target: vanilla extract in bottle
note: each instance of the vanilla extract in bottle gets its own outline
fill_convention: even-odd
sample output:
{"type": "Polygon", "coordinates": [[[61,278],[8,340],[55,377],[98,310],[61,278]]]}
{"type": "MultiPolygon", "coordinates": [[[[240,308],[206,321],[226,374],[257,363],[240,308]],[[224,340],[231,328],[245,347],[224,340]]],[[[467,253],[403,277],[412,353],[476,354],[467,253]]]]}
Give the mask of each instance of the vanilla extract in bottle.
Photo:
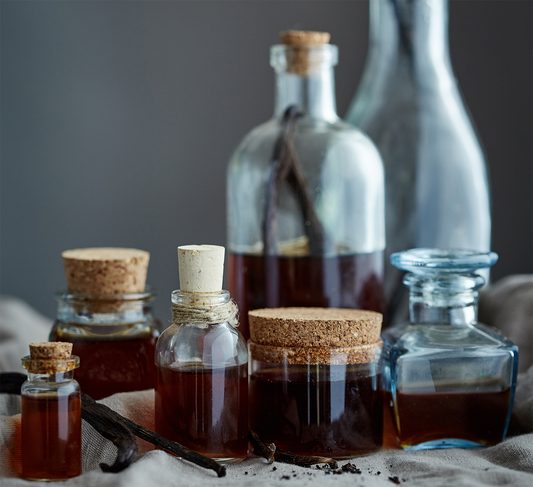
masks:
{"type": "Polygon", "coordinates": [[[157,371],[157,381],[155,391],[155,426],[158,433],[191,449],[222,462],[227,463],[243,460],[247,456],[248,406],[247,388],[248,374],[248,359],[246,345],[242,336],[238,331],[237,307],[231,299],[228,291],[222,290],[224,247],[209,245],[190,245],[178,247],[180,289],[172,293],[173,324],[161,336],[157,342],[155,360],[157,371]]]}
{"type": "Polygon", "coordinates": [[[53,481],[67,479],[78,476],[82,473],[81,445],[81,397],[80,388],[73,376],[74,371],[79,365],[79,357],[71,355],[72,345],[68,343],[59,343],[43,342],[30,344],[30,355],[22,358],[22,366],[28,370],[28,380],[23,383],[21,390],[21,436],[22,458],[22,477],[29,480],[53,481]]]}
{"type": "Polygon", "coordinates": [[[249,343],[250,359],[249,395],[250,399],[250,427],[265,443],[274,443],[276,447],[301,455],[323,456],[338,459],[346,459],[369,454],[379,450],[382,444],[382,394],[380,388],[380,357],[382,344],[380,337],[382,314],[369,311],[325,308],[279,308],[254,310],[249,313],[251,336],[249,343]]]}
{"type": "Polygon", "coordinates": [[[83,391],[96,400],[121,392],[128,392],[154,388],[156,379],[154,359],[155,345],[160,334],[161,324],[153,315],[152,304],[156,295],[155,290],[145,286],[149,257],[149,253],[141,250],[121,248],[87,248],[66,251],[62,253],[69,290],[57,293],[58,311],[49,340],[72,343],[74,352],[82,362],[76,377],[83,391]]]}
{"type": "Polygon", "coordinates": [[[282,43],[271,48],[270,62],[276,73],[276,91],[274,113],[271,119],[252,130],[242,141],[230,160],[227,173],[227,220],[229,260],[229,289],[241,312],[243,337],[249,338],[247,311],[260,308],[293,307],[319,307],[365,309],[381,312],[384,304],[383,279],[384,268],[383,253],[385,246],[384,172],[380,156],[372,141],[358,129],[342,121],[336,113],[334,69],[338,59],[338,47],[330,44],[328,32],[288,31],[280,34],[282,43]]]}
{"type": "Polygon", "coordinates": [[[386,406],[384,410],[386,443],[410,450],[453,448],[478,448],[495,445],[504,439],[510,420],[515,391],[518,359],[518,347],[504,337],[498,330],[477,322],[478,289],[484,284],[484,278],[476,271],[490,268],[497,260],[496,253],[465,250],[419,248],[391,254],[391,262],[395,267],[407,272],[403,282],[409,287],[410,321],[386,330],[383,336],[383,387],[386,392],[386,406]]]}

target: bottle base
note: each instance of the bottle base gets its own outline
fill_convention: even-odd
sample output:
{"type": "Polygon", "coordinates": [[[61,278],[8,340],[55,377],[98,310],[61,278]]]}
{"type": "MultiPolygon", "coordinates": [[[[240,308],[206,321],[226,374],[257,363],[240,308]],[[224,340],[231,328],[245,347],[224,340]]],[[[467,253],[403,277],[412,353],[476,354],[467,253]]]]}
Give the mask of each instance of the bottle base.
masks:
{"type": "Polygon", "coordinates": [[[489,444],[476,442],[460,439],[451,439],[442,439],[431,441],[426,442],[414,445],[407,445],[400,442],[400,447],[405,450],[410,451],[424,450],[437,449],[448,449],[452,448],[471,449],[478,449],[493,446],[489,444]]]}

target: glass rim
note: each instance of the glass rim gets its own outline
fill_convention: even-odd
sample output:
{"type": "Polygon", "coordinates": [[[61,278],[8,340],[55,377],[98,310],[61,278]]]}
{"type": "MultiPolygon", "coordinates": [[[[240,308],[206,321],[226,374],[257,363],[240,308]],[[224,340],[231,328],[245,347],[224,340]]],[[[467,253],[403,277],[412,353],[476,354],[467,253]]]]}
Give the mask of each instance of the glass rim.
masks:
{"type": "MultiPolygon", "coordinates": [[[[22,368],[29,370],[32,365],[51,366],[55,366],[64,370],[59,371],[54,373],[62,373],[66,372],[71,371],[79,367],[80,363],[80,358],[76,355],[71,355],[69,359],[33,359],[30,354],[21,358],[22,368]]],[[[44,373],[41,375],[51,375],[48,373],[44,373]]]]}
{"type": "Polygon", "coordinates": [[[144,301],[154,299],[157,297],[157,290],[151,286],[146,286],[144,291],[140,292],[125,293],[107,294],[86,293],[76,292],[71,292],[67,290],[61,290],[56,292],[54,296],[57,301],[72,301],[76,300],[85,301],[91,300],[102,301],[124,301],[128,302],[139,301],[144,301]]]}
{"type": "Polygon", "coordinates": [[[393,253],[390,257],[391,264],[401,270],[407,271],[415,274],[440,273],[471,273],[479,269],[490,268],[498,261],[498,255],[494,252],[485,252],[467,249],[414,248],[412,249],[393,253]]]}

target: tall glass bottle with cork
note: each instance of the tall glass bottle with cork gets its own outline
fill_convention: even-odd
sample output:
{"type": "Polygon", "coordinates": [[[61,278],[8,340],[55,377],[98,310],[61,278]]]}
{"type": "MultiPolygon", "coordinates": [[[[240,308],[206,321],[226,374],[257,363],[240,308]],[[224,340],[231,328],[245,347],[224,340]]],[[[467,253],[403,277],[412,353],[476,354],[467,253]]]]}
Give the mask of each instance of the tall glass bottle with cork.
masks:
{"type": "MultiPolygon", "coordinates": [[[[281,34],[282,44],[271,48],[271,64],[276,73],[276,94],[274,115],[269,121],[253,129],[243,140],[230,160],[227,176],[227,219],[230,256],[229,279],[230,290],[246,320],[248,310],[267,307],[301,306],[355,308],[382,311],[384,228],[384,179],[381,159],[372,142],[363,133],[340,120],[336,113],[333,68],[337,63],[338,51],[336,46],[329,44],[329,34],[321,32],[289,31],[281,34]]],[[[247,321],[243,320],[243,334],[248,337],[247,321]]]]}
{"type": "MultiPolygon", "coordinates": [[[[346,119],[369,135],[380,151],[385,168],[386,198],[386,263],[392,253],[413,247],[459,248],[489,251],[491,227],[489,192],[485,158],[453,73],[448,44],[448,0],[415,1],[411,0],[371,0],[370,5],[370,33],[368,54],[364,73],[346,119]]],[[[407,319],[407,294],[400,271],[387,264],[385,273],[386,281],[387,313],[390,321],[397,322],[407,319]]],[[[483,275],[487,279],[489,274],[485,268],[483,275]]]]}
{"type": "Polygon", "coordinates": [[[248,411],[247,382],[248,353],[243,337],[238,331],[238,310],[228,291],[222,290],[224,247],[209,245],[189,245],[178,247],[180,289],[172,293],[173,324],[159,337],[156,348],[157,382],[155,392],[155,426],[158,433],[191,449],[222,462],[229,463],[245,459],[247,452],[248,411]]]}

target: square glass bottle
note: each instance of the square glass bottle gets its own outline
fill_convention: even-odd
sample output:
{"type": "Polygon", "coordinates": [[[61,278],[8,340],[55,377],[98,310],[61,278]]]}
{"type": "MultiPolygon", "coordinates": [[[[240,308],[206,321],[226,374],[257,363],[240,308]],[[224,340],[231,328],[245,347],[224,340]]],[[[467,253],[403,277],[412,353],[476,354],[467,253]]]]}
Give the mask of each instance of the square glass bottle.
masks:
{"type": "Polygon", "coordinates": [[[495,253],[465,250],[413,249],[392,254],[391,261],[394,266],[409,273],[403,279],[410,292],[410,322],[393,327],[384,333],[383,362],[383,389],[386,395],[386,443],[390,444],[390,435],[399,447],[409,450],[448,448],[478,448],[493,445],[503,440],[508,428],[514,397],[518,360],[518,347],[508,340],[496,329],[477,323],[478,289],[484,284],[484,278],[474,272],[479,269],[490,268],[499,258],[495,253]]]}

